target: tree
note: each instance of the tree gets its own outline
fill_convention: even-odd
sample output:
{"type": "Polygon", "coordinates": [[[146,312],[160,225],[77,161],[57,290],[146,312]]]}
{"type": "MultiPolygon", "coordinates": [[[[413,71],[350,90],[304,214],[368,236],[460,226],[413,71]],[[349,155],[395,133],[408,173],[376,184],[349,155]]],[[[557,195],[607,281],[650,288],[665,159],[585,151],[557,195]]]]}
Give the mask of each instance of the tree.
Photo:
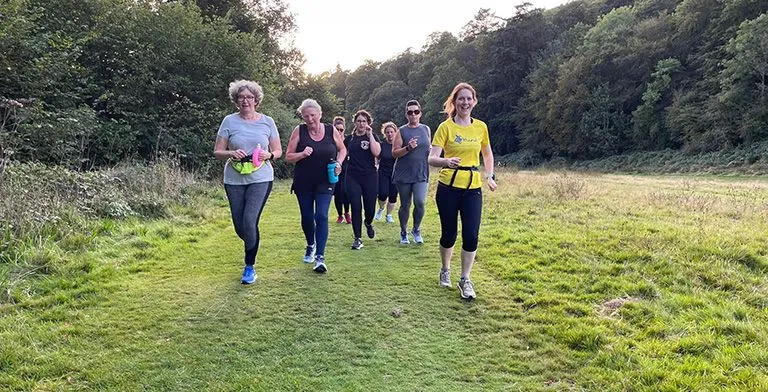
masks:
{"type": "Polygon", "coordinates": [[[730,119],[742,141],[749,143],[768,135],[768,67],[768,14],[762,14],[758,18],[743,22],[739,27],[737,35],[728,42],[725,49],[731,58],[725,61],[723,71],[720,78],[721,90],[718,98],[723,105],[723,116],[730,119]]]}
{"type": "Polygon", "coordinates": [[[392,121],[400,125],[404,120],[405,104],[409,99],[413,99],[414,95],[413,91],[402,81],[396,80],[391,80],[376,88],[363,106],[371,112],[375,120],[380,124],[384,122],[392,121]]]}

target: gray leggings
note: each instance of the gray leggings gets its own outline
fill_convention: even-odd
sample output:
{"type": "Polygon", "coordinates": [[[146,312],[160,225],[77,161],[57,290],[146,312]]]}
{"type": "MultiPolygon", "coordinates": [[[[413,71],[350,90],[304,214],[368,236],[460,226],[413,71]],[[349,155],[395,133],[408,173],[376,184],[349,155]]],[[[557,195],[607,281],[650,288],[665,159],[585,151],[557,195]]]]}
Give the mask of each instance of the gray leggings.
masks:
{"type": "Polygon", "coordinates": [[[420,182],[416,183],[398,183],[396,184],[400,198],[400,207],[398,211],[398,216],[400,224],[401,233],[406,233],[408,223],[411,201],[412,199],[414,204],[413,215],[413,228],[417,230],[419,229],[423,218],[425,214],[425,210],[426,198],[428,186],[428,182],[420,182]]]}
{"type": "Polygon", "coordinates": [[[262,182],[245,185],[224,185],[230,207],[233,224],[237,235],[243,240],[245,252],[244,261],[246,265],[254,265],[260,241],[260,235],[258,225],[262,211],[272,189],[273,181],[262,182]]]}

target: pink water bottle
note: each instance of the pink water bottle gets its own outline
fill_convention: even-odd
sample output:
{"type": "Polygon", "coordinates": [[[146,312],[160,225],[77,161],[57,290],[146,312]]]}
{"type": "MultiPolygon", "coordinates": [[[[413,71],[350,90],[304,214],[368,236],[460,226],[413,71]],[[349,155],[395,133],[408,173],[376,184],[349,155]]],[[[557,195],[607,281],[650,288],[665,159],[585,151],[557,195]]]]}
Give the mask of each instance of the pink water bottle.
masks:
{"type": "Polygon", "coordinates": [[[252,162],[254,166],[254,167],[258,167],[261,165],[260,156],[262,149],[260,144],[259,143],[254,151],[253,149],[252,158],[252,162]]]}

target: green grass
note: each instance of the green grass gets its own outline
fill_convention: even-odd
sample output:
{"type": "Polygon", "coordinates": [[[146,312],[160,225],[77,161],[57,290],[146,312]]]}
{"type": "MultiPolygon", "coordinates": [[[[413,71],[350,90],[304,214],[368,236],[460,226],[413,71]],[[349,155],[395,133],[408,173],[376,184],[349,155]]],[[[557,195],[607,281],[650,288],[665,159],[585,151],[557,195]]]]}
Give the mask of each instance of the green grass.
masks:
{"type": "MultiPolygon", "coordinates": [[[[76,251],[51,252],[39,256],[58,266],[55,273],[34,275],[7,289],[0,306],[0,387],[9,390],[288,390],[305,391],[328,390],[634,390],[768,390],[768,239],[768,182],[760,180],[500,172],[501,191],[486,192],[480,250],[473,275],[479,297],[473,302],[461,301],[456,290],[437,287],[439,225],[431,186],[423,230],[426,245],[401,246],[396,225],[376,222],[377,236],[360,251],[351,251],[351,226],[332,223],[327,252],[329,274],[319,276],[301,262],[304,243],[298,220],[298,208],[286,182],[277,183],[261,220],[262,243],[257,266],[259,281],[253,286],[240,286],[242,244],[232,230],[224,194],[172,210],[169,220],[109,222],[107,236],[96,237],[90,250],[71,244],[76,251]]],[[[454,279],[458,276],[459,260],[453,260],[454,279]]]]}

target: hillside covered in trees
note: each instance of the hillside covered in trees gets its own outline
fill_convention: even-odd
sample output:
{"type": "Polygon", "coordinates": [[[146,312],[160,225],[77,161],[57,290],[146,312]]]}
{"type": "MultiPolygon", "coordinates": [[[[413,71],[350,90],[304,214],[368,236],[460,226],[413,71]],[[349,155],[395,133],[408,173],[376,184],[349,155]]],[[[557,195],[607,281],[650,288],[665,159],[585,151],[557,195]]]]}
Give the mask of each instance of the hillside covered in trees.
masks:
{"type": "Polygon", "coordinates": [[[0,4],[0,151],[3,162],[32,160],[84,169],[113,165],[126,159],[149,160],[171,153],[188,168],[205,171],[212,166],[213,135],[223,115],[234,110],[225,93],[228,82],[240,78],[255,79],[265,86],[266,97],[261,110],[275,118],[283,137],[299,122],[293,110],[306,97],[319,99],[326,118],[364,108],[372,112],[378,124],[390,120],[403,123],[403,103],[414,98],[422,102],[425,112],[424,121],[434,129],[445,116],[440,113],[442,102],[456,81],[468,81],[478,88],[480,104],[472,114],[488,123],[496,154],[525,154],[532,163],[554,158],[592,159],[630,152],[675,149],[693,153],[727,149],[768,139],[768,2],[761,0],[577,0],[551,10],[534,9],[530,4],[519,5],[517,14],[505,20],[489,10],[480,10],[457,37],[447,32],[433,32],[424,48],[409,50],[381,63],[369,61],[355,70],[342,70],[311,76],[301,71],[302,53],[280,44],[297,28],[284,2],[263,0],[181,1],[87,0],[74,1],[8,0],[0,4]]]}

